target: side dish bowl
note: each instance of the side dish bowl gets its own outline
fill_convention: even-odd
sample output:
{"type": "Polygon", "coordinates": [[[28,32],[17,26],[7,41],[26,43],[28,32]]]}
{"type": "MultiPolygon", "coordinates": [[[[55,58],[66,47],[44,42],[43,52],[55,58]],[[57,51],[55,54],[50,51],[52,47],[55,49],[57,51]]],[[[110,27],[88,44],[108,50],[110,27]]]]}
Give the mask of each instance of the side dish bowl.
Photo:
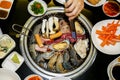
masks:
{"type": "Polygon", "coordinates": [[[13,4],[14,0],[0,0],[0,19],[4,20],[8,18],[9,14],[13,4]]]}
{"type": "Polygon", "coordinates": [[[94,7],[98,7],[104,4],[106,0],[84,0],[85,3],[90,6],[94,7]],[[96,3],[96,1],[97,1],[97,2],[96,3]]]}
{"type": "Polygon", "coordinates": [[[24,80],[42,80],[44,79],[40,76],[36,74],[30,74],[32,75],[28,75],[24,80]]]}
{"type": "Polygon", "coordinates": [[[104,14],[110,17],[117,17],[120,13],[120,5],[115,1],[106,1],[103,5],[102,7],[104,14]]]}
{"type": "Polygon", "coordinates": [[[44,14],[47,10],[47,4],[42,0],[32,0],[28,5],[28,11],[31,15],[36,16],[40,16],[44,15],[44,14]]]}

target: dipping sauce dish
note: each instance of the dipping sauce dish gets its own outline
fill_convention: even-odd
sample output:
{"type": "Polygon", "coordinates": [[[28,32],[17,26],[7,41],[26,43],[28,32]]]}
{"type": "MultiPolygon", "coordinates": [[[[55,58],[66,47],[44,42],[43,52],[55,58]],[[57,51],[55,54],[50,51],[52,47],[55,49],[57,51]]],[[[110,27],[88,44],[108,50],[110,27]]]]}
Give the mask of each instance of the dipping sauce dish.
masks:
{"type": "Polygon", "coordinates": [[[0,0],[0,19],[4,19],[3,20],[7,19],[9,14],[14,0],[0,0]]]}
{"type": "Polygon", "coordinates": [[[24,80],[42,80],[44,79],[40,76],[36,74],[30,74],[32,75],[28,75],[24,80]]]}
{"type": "Polygon", "coordinates": [[[3,61],[2,66],[2,67],[10,70],[15,71],[21,66],[24,61],[24,59],[18,52],[14,51],[3,61]]]}
{"type": "Polygon", "coordinates": [[[120,75],[120,70],[119,72],[120,68],[120,56],[116,58],[108,65],[107,69],[107,73],[109,78],[109,80],[119,80],[120,78],[119,73],[120,75]]]}
{"type": "Polygon", "coordinates": [[[106,1],[102,7],[103,11],[105,14],[106,15],[110,17],[115,17],[119,15],[120,13],[120,6],[117,2],[113,1],[106,1]]]}

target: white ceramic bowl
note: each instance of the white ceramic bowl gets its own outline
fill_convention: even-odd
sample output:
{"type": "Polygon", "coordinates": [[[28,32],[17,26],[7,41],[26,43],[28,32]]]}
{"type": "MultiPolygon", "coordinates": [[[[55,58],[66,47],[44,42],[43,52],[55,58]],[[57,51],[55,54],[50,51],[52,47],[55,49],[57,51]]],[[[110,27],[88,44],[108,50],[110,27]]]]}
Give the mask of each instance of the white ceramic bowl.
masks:
{"type": "Polygon", "coordinates": [[[115,1],[107,1],[103,4],[102,9],[104,13],[104,14],[110,17],[117,17],[120,13],[120,5],[115,1]],[[117,8],[117,12],[113,9],[116,9],[117,8]],[[106,5],[109,4],[109,6],[106,5]],[[107,9],[104,8],[107,7],[107,9]],[[110,6],[111,6],[111,7],[110,8],[110,6]],[[115,8],[115,6],[116,6],[116,7],[115,8]]]}
{"type": "MultiPolygon", "coordinates": [[[[36,74],[30,74],[32,75],[28,75],[24,80],[28,80],[33,77],[36,76],[40,78],[40,80],[42,80],[44,79],[40,76],[36,74]]],[[[33,80],[34,80],[34,79],[33,78],[33,80]]]]}
{"type": "Polygon", "coordinates": [[[0,80],[21,80],[18,74],[17,73],[7,69],[1,68],[0,69],[0,80]]]}
{"type": "Polygon", "coordinates": [[[56,77],[49,80],[73,80],[67,77],[56,77]]]}
{"type": "Polygon", "coordinates": [[[110,63],[107,68],[107,72],[109,79],[110,80],[118,80],[114,78],[116,77],[113,76],[113,69],[115,66],[119,66],[120,68],[120,56],[116,58],[111,62],[110,63]]]}
{"type": "MultiPolygon", "coordinates": [[[[47,4],[42,0],[32,0],[28,5],[28,11],[31,15],[36,16],[40,16],[44,15],[47,10],[47,4]],[[41,4],[44,10],[42,13],[39,13],[37,14],[32,11],[31,5],[32,5],[36,2],[37,2],[41,4]]],[[[41,8],[41,7],[40,6],[40,8],[41,8]]]]}
{"type": "Polygon", "coordinates": [[[96,4],[94,5],[89,2],[87,1],[89,0],[84,0],[85,3],[90,6],[94,7],[98,7],[102,5],[107,1],[105,0],[101,0],[96,4]]]}
{"type": "Polygon", "coordinates": [[[119,2],[120,4],[120,0],[116,0],[119,2]]]}

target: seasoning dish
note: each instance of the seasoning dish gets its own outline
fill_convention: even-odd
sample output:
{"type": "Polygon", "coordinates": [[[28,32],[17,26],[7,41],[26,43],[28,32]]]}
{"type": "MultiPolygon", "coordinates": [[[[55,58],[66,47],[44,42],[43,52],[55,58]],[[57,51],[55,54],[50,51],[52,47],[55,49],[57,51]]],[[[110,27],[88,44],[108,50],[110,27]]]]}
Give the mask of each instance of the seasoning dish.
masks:
{"type": "Polygon", "coordinates": [[[8,35],[6,34],[4,34],[0,36],[0,59],[4,58],[9,52],[13,50],[13,49],[16,45],[15,41],[8,35]]]}
{"type": "Polygon", "coordinates": [[[61,77],[63,76],[59,77],[55,77],[49,80],[73,80],[67,77],[61,77]]]}
{"type": "Polygon", "coordinates": [[[105,15],[106,15],[110,17],[117,17],[120,13],[120,5],[115,1],[107,1],[103,4],[102,9],[105,15]]]}
{"type": "Polygon", "coordinates": [[[119,73],[117,73],[120,69],[120,56],[116,58],[111,62],[110,63],[107,68],[107,72],[109,79],[110,80],[119,80],[119,73]],[[116,76],[115,72],[116,73],[118,74],[116,76]],[[116,68],[116,69],[115,70],[115,68],[116,68]],[[118,71],[116,71],[116,70],[117,70],[118,71]]]}
{"type": "Polygon", "coordinates": [[[119,2],[120,4],[120,0],[116,0],[119,2]]]}
{"type": "Polygon", "coordinates": [[[28,5],[28,11],[31,15],[36,16],[42,16],[47,10],[47,4],[42,0],[35,0],[31,1],[28,5]]]}
{"type": "Polygon", "coordinates": [[[42,80],[44,79],[40,76],[36,74],[30,74],[32,75],[28,75],[24,80],[42,80]]]}
{"type": "Polygon", "coordinates": [[[16,71],[22,64],[24,62],[24,58],[19,54],[17,54],[19,53],[15,51],[13,52],[3,61],[2,66],[4,68],[8,69],[12,71],[16,71]]]}
{"type": "Polygon", "coordinates": [[[0,79],[3,80],[21,80],[18,74],[17,73],[10,70],[4,68],[0,68],[0,79]]]}
{"type": "Polygon", "coordinates": [[[90,6],[94,7],[98,7],[102,5],[107,1],[105,0],[84,0],[85,3],[90,6]]]}
{"type": "MultiPolygon", "coordinates": [[[[94,25],[91,33],[91,36],[93,43],[98,50],[104,53],[109,55],[113,55],[120,54],[120,48],[119,50],[120,46],[120,42],[119,41],[115,43],[117,44],[111,45],[112,44],[107,45],[107,43],[103,48],[101,45],[102,41],[103,42],[100,38],[98,34],[97,33],[96,34],[97,30],[102,30],[104,25],[105,26],[106,26],[114,21],[114,23],[117,23],[119,21],[114,19],[109,19],[107,20],[103,20],[99,22],[94,25]]],[[[120,27],[118,27],[116,32],[115,33],[116,35],[114,36],[119,35],[120,37],[120,27]]],[[[119,24],[120,24],[120,23],[119,22],[119,24]]]]}
{"type": "Polygon", "coordinates": [[[7,19],[9,14],[14,1],[15,0],[0,0],[0,19],[4,19],[3,20],[7,19]]]}

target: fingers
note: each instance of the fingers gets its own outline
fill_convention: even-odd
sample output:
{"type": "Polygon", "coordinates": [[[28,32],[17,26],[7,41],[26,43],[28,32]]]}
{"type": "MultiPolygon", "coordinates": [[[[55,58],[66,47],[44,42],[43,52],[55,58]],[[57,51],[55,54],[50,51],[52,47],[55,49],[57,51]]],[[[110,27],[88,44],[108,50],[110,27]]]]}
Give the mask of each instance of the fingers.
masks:
{"type": "Polygon", "coordinates": [[[66,14],[69,18],[69,20],[74,19],[77,15],[78,17],[78,15],[84,7],[84,0],[68,0],[65,4],[65,10],[66,14]]]}
{"type": "Polygon", "coordinates": [[[68,8],[71,10],[67,11],[66,10],[66,15],[71,19],[75,18],[79,13],[81,10],[80,8],[79,10],[80,6],[75,6],[77,7],[69,6],[72,8],[68,8]]]}
{"type": "Polygon", "coordinates": [[[64,4],[66,9],[67,8],[73,3],[73,0],[69,0],[64,4]]]}
{"type": "Polygon", "coordinates": [[[70,0],[66,2],[65,7],[65,12],[67,12],[68,13],[73,11],[75,7],[76,2],[73,3],[73,0],[70,0]]]}

